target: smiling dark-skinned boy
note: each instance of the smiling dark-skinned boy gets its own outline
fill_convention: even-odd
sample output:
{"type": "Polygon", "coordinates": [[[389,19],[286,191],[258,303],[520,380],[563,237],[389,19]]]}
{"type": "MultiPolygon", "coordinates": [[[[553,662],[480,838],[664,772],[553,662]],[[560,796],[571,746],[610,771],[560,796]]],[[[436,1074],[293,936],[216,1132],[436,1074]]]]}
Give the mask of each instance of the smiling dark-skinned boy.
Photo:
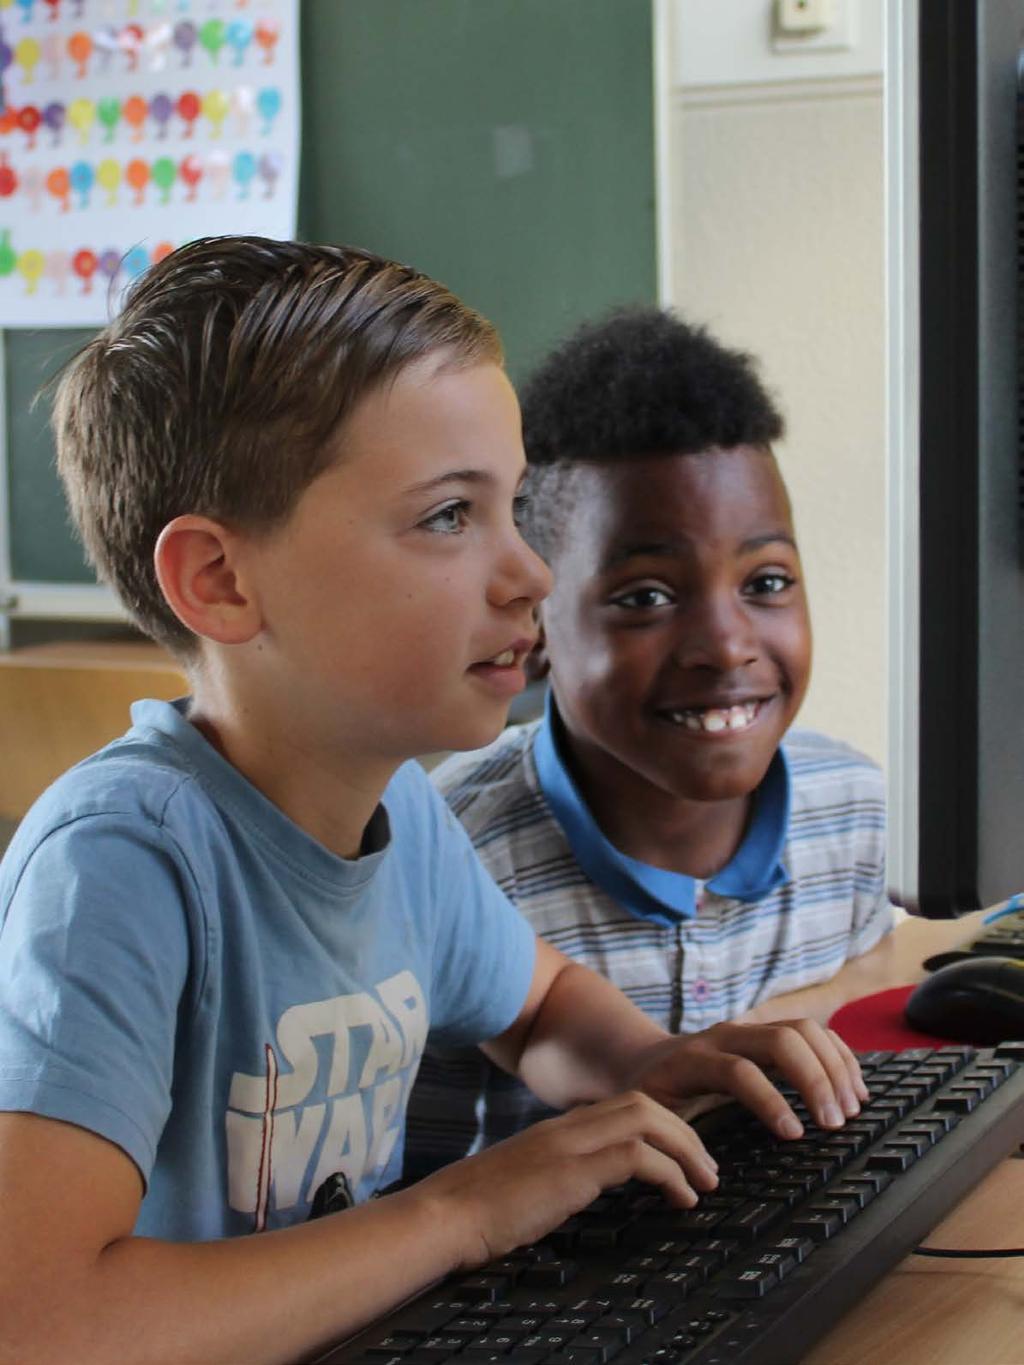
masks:
{"type": "MultiPolygon", "coordinates": [[[[531,666],[551,683],[542,720],[509,729],[487,749],[450,758],[432,774],[492,875],[542,936],[570,957],[599,971],[671,1032],[709,1033],[769,997],[828,979],[891,930],[892,910],[885,891],[885,782],[876,765],[841,742],[793,725],[810,680],[811,629],[791,505],[772,447],[783,436],[783,421],[748,356],[725,348],[706,331],[658,309],[632,309],[583,327],[543,361],[522,392],[525,443],[531,472],[524,534],[554,570],[554,590],[539,609],[541,636],[531,666]]],[[[433,1050],[425,1058],[410,1104],[406,1172],[417,1173],[504,1137],[549,1113],[514,1079],[464,1050],[433,1050]]]]}

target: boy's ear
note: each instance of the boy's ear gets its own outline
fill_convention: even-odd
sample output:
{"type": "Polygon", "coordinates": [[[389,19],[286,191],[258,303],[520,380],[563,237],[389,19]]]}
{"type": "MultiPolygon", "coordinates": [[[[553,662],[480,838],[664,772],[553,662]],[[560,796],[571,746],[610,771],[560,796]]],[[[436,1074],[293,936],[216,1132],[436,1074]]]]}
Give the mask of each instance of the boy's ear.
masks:
{"type": "Polygon", "coordinates": [[[546,650],[546,643],[542,617],[538,612],[538,634],[536,642],[524,661],[524,671],[528,683],[540,682],[548,675],[550,666],[546,650]]]}
{"type": "Polygon", "coordinates": [[[213,519],[194,514],[174,518],[161,532],[155,549],[154,564],[159,585],[172,610],[187,628],[198,636],[224,644],[245,644],[257,634],[262,624],[258,601],[249,589],[240,565],[240,537],[213,519]]]}

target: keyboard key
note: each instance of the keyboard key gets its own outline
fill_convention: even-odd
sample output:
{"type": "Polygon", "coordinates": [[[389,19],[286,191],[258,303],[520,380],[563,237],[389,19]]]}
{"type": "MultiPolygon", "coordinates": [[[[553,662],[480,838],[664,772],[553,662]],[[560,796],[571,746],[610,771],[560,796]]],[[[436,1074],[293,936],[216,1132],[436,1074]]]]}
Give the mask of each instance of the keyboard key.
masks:
{"type": "Polygon", "coordinates": [[[523,1286],[538,1288],[554,1288],[564,1286],[576,1277],[579,1271],[578,1263],[570,1260],[555,1260],[535,1264],[526,1268],[519,1279],[523,1286]]]}
{"type": "Polygon", "coordinates": [[[902,1172],[907,1170],[915,1159],[911,1150],[892,1147],[888,1145],[869,1155],[866,1164],[867,1170],[886,1170],[892,1172],[902,1172]]]}
{"type": "Polygon", "coordinates": [[[925,1120],[921,1122],[916,1121],[908,1126],[901,1126],[893,1136],[893,1141],[901,1142],[913,1141],[919,1144],[919,1155],[923,1155],[940,1137],[945,1135],[945,1131],[929,1121],[925,1120]]]}
{"type": "Polygon", "coordinates": [[[514,1310],[514,1306],[510,1300],[500,1300],[493,1303],[476,1303],[464,1306],[464,1312],[472,1316],[484,1317],[493,1320],[500,1319],[514,1310]]]}
{"type": "Polygon", "coordinates": [[[423,1337],[433,1336],[439,1328],[454,1318],[465,1314],[465,1305],[460,1302],[454,1302],[446,1299],[432,1301],[418,1305],[411,1309],[407,1317],[403,1316],[401,1329],[402,1333],[414,1334],[423,1337]]]}
{"type": "Polygon", "coordinates": [[[750,1202],[727,1216],[718,1229],[725,1236],[738,1238],[742,1240],[755,1240],[775,1221],[786,1211],[785,1204],[775,1201],[750,1202]]]}
{"type": "Polygon", "coordinates": [[[967,1080],[977,1075],[988,1076],[992,1077],[997,1085],[1014,1072],[1016,1066],[1008,1059],[993,1059],[992,1061],[980,1064],[974,1064],[965,1074],[967,1080]]]}
{"type": "MultiPolygon", "coordinates": [[[[517,1332],[524,1335],[539,1332],[548,1320],[548,1315],[530,1314],[517,1314],[509,1314],[501,1320],[502,1329],[510,1333],[517,1332]]],[[[458,1320],[448,1325],[446,1330],[450,1333],[456,1333],[458,1320]]]]}
{"type": "Polygon", "coordinates": [[[457,1358],[461,1365],[539,1365],[548,1357],[544,1351],[537,1349],[527,1349],[519,1345],[510,1352],[495,1351],[469,1346],[457,1358]]]}
{"type": "Polygon", "coordinates": [[[799,1236],[788,1236],[780,1239],[765,1248],[770,1252],[774,1251],[784,1254],[792,1255],[801,1264],[811,1253],[815,1247],[814,1241],[810,1238],[799,1236]]]}
{"type": "Polygon", "coordinates": [[[689,1255],[677,1258],[668,1264],[671,1271],[688,1273],[702,1280],[708,1276],[710,1269],[707,1256],[693,1250],[689,1255]]]}
{"type": "Polygon", "coordinates": [[[445,1362],[452,1356],[462,1351],[466,1344],[465,1338],[450,1336],[437,1336],[424,1339],[417,1346],[415,1352],[417,1359],[427,1362],[445,1362]]]}
{"type": "Polygon", "coordinates": [[[654,1276],[645,1282],[645,1291],[653,1296],[671,1299],[675,1302],[702,1285],[704,1274],[690,1271],[670,1271],[654,1276]]]}
{"type": "Polygon", "coordinates": [[[700,1241],[694,1243],[693,1249],[709,1261],[709,1265],[712,1272],[733,1258],[741,1248],[741,1244],[734,1239],[722,1238],[713,1238],[700,1241]]]}
{"type": "Polygon", "coordinates": [[[598,1365],[604,1365],[622,1350],[628,1344],[622,1333],[595,1327],[585,1333],[581,1334],[569,1343],[569,1351],[585,1350],[597,1353],[598,1365]]]}
{"type": "Polygon", "coordinates": [[[659,1255],[645,1255],[643,1256],[635,1256],[626,1261],[623,1268],[627,1272],[635,1273],[642,1277],[646,1275],[655,1274],[669,1267],[671,1263],[671,1257],[659,1255]]]}
{"type": "Polygon", "coordinates": [[[616,1332],[620,1333],[627,1344],[635,1340],[646,1330],[648,1323],[642,1314],[628,1310],[613,1312],[604,1314],[596,1321],[595,1328],[599,1330],[616,1332]]]}
{"type": "Polygon", "coordinates": [[[470,1339],[481,1335],[492,1329],[493,1320],[481,1317],[464,1317],[454,1319],[446,1325],[445,1331],[446,1335],[453,1336],[457,1335],[470,1339]]]}
{"type": "Polygon", "coordinates": [[[843,1225],[850,1221],[860,1210],[860,1205],[855,1198],[831,1197],[825,1199],[817,1200],[807,1206],[806,1214],[833,1214],[841,1219],[843,1225]]]}
{"type": "Polygon", "coordinates": [[[472,1343],[477,1349],[503,1353],[509,1351],[525,1334],[513,1334],[500,1331],[494,1331],[479,1338],[472,1343]]]}
{"type": "Polygon", "coordinates": [[[796,1257],[793,1253],[774,1250],[767,1250],[758,1254],[750,1264],[755,1267],[761,1266],[770,1269],[774,1268],[777,1272],[779,1280],[783,1278],[791,1272],[799,1263],[796,1257]]]}
{"type": "Polygon", "coordinates": [[[933,1108],[937,1110],[948,1110],[960,1114],[968,1114],[978,1107],[981,1100],[975,1092],[956,1092],[950,1091],[936,1097],[933,1108]]]}
{"type": "Polygon", "coordinates": [[[910,1152],[913,1160],[917,1160],[932,1145],[926,1136],[909,1133],[905,1128],[900,1128],[891,1136],[886,1145],[886,1149],[905,1150],[910,1152]]]}
{"type": "Polygon", "coordinates": [[[619,1303],[624,1297],[632,1297],[642,1295],[645,1291],[646,1277],[637,1273],[623,1271],[613,1276],[602,1288],[619,1303]]]}
{"type": "Polygon", "coordinates": [[[661,1320],[669,1311],[671,1306],[667,1301],[645,1296],[622,1304],[626,1311],[638,1313],[648,1325],[653,1325],[661,1320]]]}
{"type": "Polygon", "coordinates": [[[885,1169],[871,1170],[865,1168],[854,1175],[845,1177],[844,1183],[849,1181],[864,1182],[873,1185],[876,1194],[888,1187],[892,1183],[893,1175],[885,1169]]]}
{"type": "Polygon", "coordinates": [[[862,1210],[876,1197],[877,1191],[873,1182],[866,1180],[859,1180],[855,1176],[828,1187],[829,1198],[854,1200],[862,1210]]]}
{"type": "Polygon", "coordinates": [[[816,1242],[828,1240],[841,1230],[843,1221],[837,1212],[822,1211],[817,1213],[809,1212],[799,1214],[789,1226],[793,1234],[807,1237],[816,1242]]]}
{"type": "Polygon", "coordinates": [[[452,1284],[450,1288],[452,1299],[461,1299],[464,1303],[493,1302],[503,1297],[511,1283],[508,1276],[476,1275],[467,1277],[452,1284]]]}
{"type": "Polygon", "coordinates": [[[616,1247],[623,1233],[631,1224],[631,1219],[623,1218],[616,1221],[601,1221],[589,1226],[582,1227],[579,1233],[577,1244],[582,1247],[602,1249],[616,1247]]]}
{"type": "Polygon", "coordinates": [[[779,1283],[779,1276],[773,1267],[761,1265],[742,1268],[716,1285],[715,1293],[724,1300],[760,1298],[779,1283]]]}
{"type": "Polygon", "coordinates": [[[555,1315],[545,1325],[545,1331],[556,1331],[569,1330],[571,1335],[576,1335],[584,1330],[606,1310],[606,1305],[578,1311],[574,1308],[568,1308],[562,1313],[555,1315]]]}

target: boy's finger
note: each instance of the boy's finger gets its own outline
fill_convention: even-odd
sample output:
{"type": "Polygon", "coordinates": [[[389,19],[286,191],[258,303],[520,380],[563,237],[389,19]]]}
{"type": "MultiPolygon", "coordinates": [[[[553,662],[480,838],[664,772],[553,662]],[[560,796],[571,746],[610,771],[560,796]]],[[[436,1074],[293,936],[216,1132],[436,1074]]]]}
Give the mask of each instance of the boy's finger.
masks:
{"type": "Polygon", "coordinates": [[[686,1172],[675,1160],[646,1142],[632,1140],[601,1149],[586,1159],[593,1163],[595,1176],[604,1188],[622,1184],[631,1179],[635,1179],[660,1190],[669,1202],[682,1208],[693,1208],[698,1202],[698,1192],[687,1178],[686,1172]]]}
{"type": "MultiPolygon", "coordinates": [[[[727,1051],[732,1048],[743,1056],[764,1066],[776,1068],[800,1094],[818,1125],[827,1128],[838,1128],[845,1122],[844,1103],[839,1097],[850,1083],[845,1065],[819,1025],[807,1019],[762,1025],[725,1024],[712,1029],[716,1046],[727,1051]]],[[[849,1098],[855,1112],[859,1107],[850,1090],[849,1098]]]]}
{"type": "Polygon", "coordinates": [[[797,1031],[814,1053],[829,1078],[836,1099],[847,1118],[854,1118],[860,1111],[860,1104],[857,1092],[857,1083],[860,1079],[859,1065],[851,1052],[832,1031],[809,1019],[785,1020],[785,1025],[797,1031]]]}
{"type": "Polygon", "coordinates": [[[717,1186],[717,1164],[707,1151],[695,1130],[676,1115],[642,1092],[632,1091],[576,1110],[574,1146],[581,1153],[609,1148],[638,1139],[662,1153],[684,1171],[688,1179],[705,1192],[717,1186]]]}
{"type": "Polygon", "coordinates": [[[711,1091],[730,1095],[752,1111],[766,1126],[783,1138],[791,1139],[803,1136],[803,1126],[791,1107],[761,1068],[751,1057],[719,1050],[704,1052],[701,1057],[700,1078],[703,1087],[711,1091]]]}
{"type": "Polygon", "coordinates": [[[825,1030],[846,1061],[847,1067],[850,1074],[854,1090],[860,1100],[865,1103],[871,1097],[862,1074],[859,1061],[855,1054],[846,1042],[832,1028],[825,1030]]]}

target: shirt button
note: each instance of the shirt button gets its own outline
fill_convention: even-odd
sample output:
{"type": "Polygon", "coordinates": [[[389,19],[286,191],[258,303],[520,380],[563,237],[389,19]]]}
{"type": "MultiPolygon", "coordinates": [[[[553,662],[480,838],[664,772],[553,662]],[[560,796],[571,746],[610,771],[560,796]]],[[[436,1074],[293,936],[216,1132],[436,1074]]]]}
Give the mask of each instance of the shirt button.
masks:
{"type": "Polygon", "coordinates": [[[708,982],[702,977],[696,979],[692,986],[692,992],[693,998],[697,1001],[703,1001],[708,997],[709,991],[708,982]]]}

